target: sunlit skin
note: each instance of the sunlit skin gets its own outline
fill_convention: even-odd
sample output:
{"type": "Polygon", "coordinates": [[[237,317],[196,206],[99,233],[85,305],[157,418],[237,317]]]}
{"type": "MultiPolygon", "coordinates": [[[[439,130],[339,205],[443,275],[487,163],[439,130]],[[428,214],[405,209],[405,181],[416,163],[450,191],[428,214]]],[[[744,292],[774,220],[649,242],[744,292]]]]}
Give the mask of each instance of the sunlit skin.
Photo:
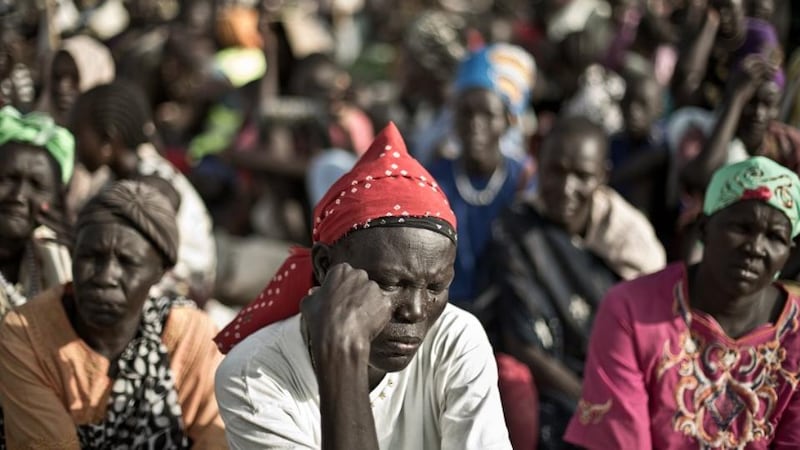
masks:
{"type": "MultiPolygon", "coordinates": [[[[363,279],[360,284],[366,285],[372,298],[364,299],[341,299],[341,310],[330,314],[361,317],[365,321],[343,322],[341,333],[369,339],[370,384],[377,384],[386,373],[402,370],[410,363],[430,328],[442,313],[448,301],[448,287],[454,275],[455,246],[450,239],[433,231],[416,228],[384,228],[378,227],[357,232],[331,247],[318,244],[314,250],[315,272],[318,280],[325,280],[330,270],[338,266],[346,273],[345,277],[355,277],[359,271],[363,279]],[[373,331],[364,335],[364,329],[373,331]],[[365,317],[367,311],[375,312],[365,317]]],[[[325,281],[316,295],[325,295],[325,281]]]]}
{"type": "MultiPolygon", "coordinates": [[[[45,149],[25,144],[11,142],[0,146],[0,218],[0,261],[15,258],[32,234],[38,222],[37,216],[42,209],[56,204],[61,187],[60,168],[45,149]]],[[[7,273],[7,277],[15,277],[16,273],[7,273]]]]}
{"type": "Polygon", "coordinates": [[[443,313],[448,300],[448,289],[454,275],[455,245],[449,238],[432,230],[409,227],[374,227],[357,231],[332,246],[317,243],[312,249],[314,276],[322,285],[301,302],[301,317],[319,388],[322,448],[378,448],[378,439],[368,393],[377,387],[387,373],[402,370],[410,364],[430,329],[443,313]]]}
{"type": "Polygon", "coordinates": [[[39,222],[42,210],[56,205],[59,199],[59,193],[63,188],[60,182],[60,168],[45,149],[15,142],[11,142],[0,146],[0,219],[0,272],[9,282],[16,283],[20,272],[20,266],[26,245],[39,222]]]}
{"type": "MultiPolygon", "coordinates": [[[[165,260],[150,242],[121,218],[119,221],[93,224],[83,227],[77,235],[73,259],[73,285],[74,295],[64,305],[71,324],[77,335],[94,351],[112,361],[116,360],[139,331],[143,307],[151,287],[161,279],[165,269],[165,260]]],[[[112,365],[112,370],[116,370],[117,365],[112,365]]]]}
{"type": "Polygon", "coordinates": [[[771,284],[788,259],[792,248],[791,224],[786,215],[779,210],[759,200],[746,200],[734,204],[704,219],[701,225],[705,256],[696,268],[691,287],[691,301],[693,306],[715,316],[730,337],[738,337],[777,317],[782,305],[782,293],[771,284]]]}
{"type": "Polygon", "coordinates": [[[136,230],[120,222],[116,223],[92,224],[81,229],[77,237],[73,263],[74,288],[76,309],[81,327],[85,329],[112,329],[125,323],[138,323],[144,303],[148,296],[150,287],[160,280],[164,270],[162,257],[150,242],[136,230]]]}

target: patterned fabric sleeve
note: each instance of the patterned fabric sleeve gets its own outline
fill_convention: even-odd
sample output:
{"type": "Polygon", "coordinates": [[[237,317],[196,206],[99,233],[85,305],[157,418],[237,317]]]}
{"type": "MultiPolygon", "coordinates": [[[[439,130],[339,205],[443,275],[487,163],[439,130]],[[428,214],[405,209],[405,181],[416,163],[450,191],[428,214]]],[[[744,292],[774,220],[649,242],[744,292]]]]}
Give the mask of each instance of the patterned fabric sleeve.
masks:
{"type": "Polygon", "coordinates": [[[636,360],[635,341],[630,313],[626,308],[624,292],[619,287],[611,290],[601,305],[594,324],[583,385],[582,397],[565,435],[565,441],[593,450],[613,448],[647,450],[652,448],[648,407],[648,396],[643,375],[636,360]]]}

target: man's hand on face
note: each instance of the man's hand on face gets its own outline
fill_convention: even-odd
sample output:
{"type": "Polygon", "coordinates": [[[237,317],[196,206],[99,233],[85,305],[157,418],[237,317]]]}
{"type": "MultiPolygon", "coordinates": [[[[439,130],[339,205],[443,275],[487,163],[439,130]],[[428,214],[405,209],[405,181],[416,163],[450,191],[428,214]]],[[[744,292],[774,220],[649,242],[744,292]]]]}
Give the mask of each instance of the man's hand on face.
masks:
{"type": "Polygon", "coordinates": [[[374,281],[370,280],[366,271],[354,268],[345,262],[331,267],[326,274],[321,286],[315,289],[301,302],[301,312],[310,341],[310,350],[318,372],[321,366],[343,356],[349,356],[369,358],[370,342],[385,328],[392,315],[392,304],[390,299],[374,281]]]}

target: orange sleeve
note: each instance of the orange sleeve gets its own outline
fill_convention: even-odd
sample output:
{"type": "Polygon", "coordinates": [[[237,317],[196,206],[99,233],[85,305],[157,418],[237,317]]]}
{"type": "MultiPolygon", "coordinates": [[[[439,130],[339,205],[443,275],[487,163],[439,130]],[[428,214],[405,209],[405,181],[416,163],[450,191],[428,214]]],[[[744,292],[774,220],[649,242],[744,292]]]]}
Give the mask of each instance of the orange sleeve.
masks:
{"type": "Polygon", "coordinates": [[[16,312],[11,312],[4,319],[0,327],[0,403],[4,414],[6,443],[9,450],[26,449],[80,449],[75,423],[63,403],[57,392],[47,378],[40,364],[28,333],[28,323],[25,317],[16,312]]]}
{"type": "Polygon", "coordinates": [[[191,308],[175,308],[170,314],[165,342],[171,353],[173,371],[184,421],[187,431],[194,444],[193,449],[227,449],[224,426],[218,410],[214,389],[214,375],[222,357],[212,339],[216,335],[217,329],[205,313],[191,308]]]}

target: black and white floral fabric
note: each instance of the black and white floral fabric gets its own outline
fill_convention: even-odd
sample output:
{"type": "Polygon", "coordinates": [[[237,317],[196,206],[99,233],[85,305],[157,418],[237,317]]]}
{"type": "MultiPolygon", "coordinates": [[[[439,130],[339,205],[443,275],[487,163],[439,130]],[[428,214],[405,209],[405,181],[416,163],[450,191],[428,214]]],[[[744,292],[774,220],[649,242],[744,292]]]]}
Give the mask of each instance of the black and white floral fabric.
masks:
{"type": "Polygon", "coordinates": [[[166,347],[162,341],[162,333],[171,308],[178,305],[194,305],[183,297],[152,296],[145,303],[140,331],[127,347],[118,360],[118,370],[110,395],[105,421],[101,423],[79,426],[78,434],[82,449],[150,449],[157,450],[188,449],[191,443],[184,431],[182,414],[166,347]]]}

